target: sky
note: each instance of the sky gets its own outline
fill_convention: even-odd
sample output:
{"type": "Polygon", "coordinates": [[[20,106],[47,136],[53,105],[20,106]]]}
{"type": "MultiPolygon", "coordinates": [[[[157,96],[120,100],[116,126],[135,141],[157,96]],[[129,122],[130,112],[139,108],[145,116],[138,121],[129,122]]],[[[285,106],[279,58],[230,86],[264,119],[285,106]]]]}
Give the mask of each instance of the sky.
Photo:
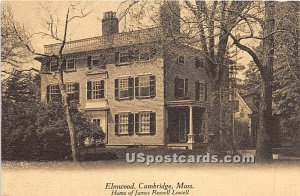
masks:
{"type": "MultiPolygon", "coordinates": [[[[49,15],[40,7],[43,6],[49,6],[51,10],[56,10],[62,23],[66,14],[66,9],[69,4],[69,1],[52,1],[48,4],[47,2],[43,1],[10,1],[14,14],[14,18],[19,22],[26,25],[30,30],[31,33],[36,33],[42,31],[46,32],[42,24],[42,19],[49,15]]],[[[97,36],[101,36],[101,20],[104,12],[111,11],[117,11],[117,16],[122,8],[121,1],[116,0],[114,1],[101,1],[87,1],[83,2],[82,6],[87,5],[89,10],[93,10],[86,18],[74,20],[70,25],[68,39],[69,40],[73,40],[80,39],[97,36]]],[[[51,44],[57,42],[47,38],[40,35],[36,35],[32,37],[32,41],[31,43],[36,51],[43,53],[43,46],[46,44],[51,44]]],[[[250,60],[249,56],[245,53],[241,53],[239,56],[239,63],[244,65],[248,64],[250,60]]],[[[244,77],[242,73],[238,73],[238,77],[243,79],[244,77]]],[[[39,63],[34,61],[34,67],[39,67],[39,63]]],[[[122,29],[122,21],[120,25],[122,29]]]]}

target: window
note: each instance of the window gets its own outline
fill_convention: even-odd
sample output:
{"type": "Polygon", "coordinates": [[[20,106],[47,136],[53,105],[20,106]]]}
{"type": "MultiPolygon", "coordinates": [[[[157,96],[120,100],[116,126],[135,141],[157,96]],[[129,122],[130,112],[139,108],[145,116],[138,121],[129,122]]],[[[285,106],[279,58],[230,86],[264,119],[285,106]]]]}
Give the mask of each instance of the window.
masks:
{"type": "Polygon", "coordinates": [[[150,95],[150,81],[149,76],[143,76],[139,77],[139,87],[140,97],[145,97],[150,95]]]}
{"type": "Polygon", "coordinates": [[[102,54],[101,54],[97,56],[88,56],[87,59],[87,65],[90,70],[93,67],[99,67],[104,68],[107,63],[107,60],[106,55],[102,54]]]}
{"type": "Polygon", "coordinates": [[[66,86],[66,92],[68,95],[68,100],[72,102],[77,102],[78,104],[79,100],[79,83],[67,83],[66,86]]]}
{"type": "Polygon", "coordinates": [[[58,63],[56,62],[50,62],[50,70],[51,72],[55,72],[58,71],[58,63]]]}
{"type": "Polygon", "coordinates": [[[150,75],[146,75],[144,76],[140,76],[135,79],[136,97],[140,98],[147,97],[155,97],[156,95],[156,81],[155,76],[150,75]]]}
{"type": "Polygon", "coordinates": [[[125,63],[129,62],[129,55],[128,51],[124,52],[121,52],[119,53],[120,55],[119,59],[119,63],[125,63]]]}
{"type": "Polygon", "coordinates": [[[140,59],[138,60],[143,61],[149,61],[150,59],[150,50],[148,49],[146,50],[142,50],[140,53],[140,59]]]}
{"type": "Polygon", "coordinates": [[[61,101],[61,95],[60,90],[58,85],[48,85],[47,88],[47,102],[57,102],[61,101]]]}
{"type": "Polygon", "coordinates": [[[206,83],[202,82],[196,81],[195,86],[195,92],[196,100],[199,101],[199,100],[202,101],[206,101],[207,97],[206,99],[206,83]]]}
{"type": "Polygon", "coordinates": [[[183,56],[178,56],[177,61],[179,64],[185,64],[185,57],[183,56]]]}
{"type": "Polygon", "coordinates": [[[154,135],[156,132],[156,113],[152,112],[141,112],[135,114],[135,130],[136,134],[149,134],[154,135]]]}
{"type": "Polygon", "coordinates": [[[121,99],[130,99],[134,97],[134,78],[128,77],[130,78],[125,78],[115,79],[115,98],[116,100],[121,99]]]}
{"type": "Polygon", "coordinates": [[[67,72],[69,70],[75,70],[76,69],[75,64],[75,60],[73,59],[68,59],[67,61],[66,68],[67,72]]]}
{"type": "Polygon", "coordinates": [[[101,127],[101,119],[97,118],[93,118],[95,119],[92,119],[92,123],[96,126],[101,127]]]}
{"type": "Polygon", "coordinates": [[[100,57],[98,56],[93,56],[92,59],[91,63],[92,61],[92,67],[96,67],[100,66],[100,57]]]}
{"type": "Polygon", "coordinates": [[[119,98],[128,98],[129,96],[129,91],[128,78],[122,78],[124,79],[119,79],[119,98]]]}
{"type": "Polygon", "coordinates": [[[156,55],[156,49],[154,48],[144,48],[139,50],[140,49],[124,50],[119,52],[115,52],[115,64],[122,64],[131,62],[136,61],[148,61],[156,55]]]}
{"type": "Polygon", "coordinates": [[[175,88],[175,97],[178,98],[187,98],[188,94],[188,79],[187,79],[176,77],[175,80],[175,86],[174,84],[175,88]]]}
{"type": "Polygon", "coordinates": [[[101,80],[97,81],[88,81],[87,84],[87,99],[99,99],[104,98],[104,91],[105,93],[104,84],[104,80],[101,80]]]}
{"type": "Polygon", "coordinates": [[[115,134],[118,135],[132,135],[134,132],[134,115],[131,113],[120,113],[115,115],[115,134]]]}
{"type": "Polygon", "coordinates": [[[119,117],[119,134],[128,134],[128,125],[129,123],[128,118],[128,114],[120,114],[119,117]]]}
{"type": "Polygon", "coordinates": [[[139,133],[150,133],[150,113],[141,113],[140,116],[140,128],[139,133]]]}

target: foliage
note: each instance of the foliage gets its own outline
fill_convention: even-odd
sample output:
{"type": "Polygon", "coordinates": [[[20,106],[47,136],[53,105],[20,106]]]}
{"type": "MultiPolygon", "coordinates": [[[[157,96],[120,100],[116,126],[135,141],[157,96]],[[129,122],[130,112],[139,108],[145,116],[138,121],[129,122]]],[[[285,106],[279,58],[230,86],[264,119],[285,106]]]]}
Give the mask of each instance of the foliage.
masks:
{"type": "Polygon", "coordinates": [[[1,21],[1,61],[3,64],[2,69],[2,73],[9,73],[14,70],[19,69],[22,64],[29,62],[29,58],[30,54],[23,42],[19,38],[21,35],[26,41],[29,37],[24,26],[15,21],[13,13],[10,4],[6,2],[2,4],[1,21]],[[16,29],[20,33],[16,35],[16,29]]]}
{"type": "MultiPolygon", "coordinates": [[[[52,160],[60,160],[71,155],[71,151],[69,133],[63,106],[62,103],[43,104],[39,103],[39,76],[29,74],[29,73],[15,72],[3,81],[3,85],[2,104],[2,158],[12,160],[39,160],[43,159],[52,160]]],[[[71,115],[79,141],[83,140],[87,137],[95,137],[102,138],[104,137],[104,133],[91,123],[87,116],[77,110],[77,106],[71,104],[70,109],[71,115]]],[[[78,144],[83,144],[82,142],[78,144]]]]}

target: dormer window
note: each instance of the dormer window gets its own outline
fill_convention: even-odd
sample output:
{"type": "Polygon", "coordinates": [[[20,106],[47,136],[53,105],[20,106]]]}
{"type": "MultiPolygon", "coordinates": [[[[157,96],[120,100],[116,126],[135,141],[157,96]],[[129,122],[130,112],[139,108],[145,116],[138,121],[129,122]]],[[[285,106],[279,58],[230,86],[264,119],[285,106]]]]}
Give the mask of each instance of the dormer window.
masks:
{"type": "Polygon", "coordinates": [[[178,56],[177,61],[179,64],[183,64],[184,66],[185,62],[185,57],[183,56],[178,56]]]}

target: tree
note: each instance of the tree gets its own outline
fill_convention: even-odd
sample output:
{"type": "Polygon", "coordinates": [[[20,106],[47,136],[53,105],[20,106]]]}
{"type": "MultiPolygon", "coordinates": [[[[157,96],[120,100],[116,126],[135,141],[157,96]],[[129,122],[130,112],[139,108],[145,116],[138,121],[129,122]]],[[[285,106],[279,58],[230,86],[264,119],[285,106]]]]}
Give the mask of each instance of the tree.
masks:
{"type": "MultiPolygon", "coordinates": [[[[294,25],[299,23],[299,9],[300,4],[297,2],[283,2],[281,3],[277,3],[276,10],[275,21],[277,24],[279,32],[275,34],[274,53],[274,57],[275,59],[273,68],[274,72],[273,91],[273,115],[276,115],[280,117],[282,123],[281,131],[282,143],[293,140],[297,137],[297,122],[299,123],[299,116],[298,112],[300,103],[299,96],[300,95],[299,84],[300,69],[299,64],[299,25],[294,25]],[[294,139],[284,139],[290,137],[294,139]]],[[[246,93],[250,93],[254,90],[261,91],[261,77],[258,69],[254,62],[251,62],[247,71],[246,72],[246,77],[244,85],[241,87],[246,93]]],[[[262,45],[260,45],[254,49],[253,49],[259,58],[261,59],[263,55],[262,45]]]]}
{"type": "Polygon", "coordinates": [[[37,52],[30,46],[29,40],[24,37],[17,27],[17,25],[13,23],[13,27],[14,31],[22,43],[31,53],[40,57],[48,59],[53,58],[57,61],[58,67],[58,73],[53,73],[53,77],[56,78],[59,84],[59,89],[61,93],[64,112],[66,119],[70,136],[72,156],[74,162],[77,162],[77,157],[78,153],[77,148],[77,142],[76,131],[74,126],[74,122],[71,116],[70,109],[70,104],[68,101],[68,96],[66,92],[64,81],[64,70],[63,66],[64,60],[64,50],[67,40],[68,30],[70,23],[76,19],[80,19],[85,17],[91,13],[86,6],[81,7],[81,3],[79,2],[73,3],[71,1],[65,12],[64,23],[60,24],[59,16],[56,11],[51,9],[49,4],[41,5],[41,7],[48,15],[47,19],[43,20],[45,25],[46,29],[45,31],[34,33],[39,34],[52,39],[56,41],[60,42],[59,50],[54,53],[49,55],[37,52]],[[64,29],[60,29],[61,24],[64,29]]]}
{"type": "MultiPolygon", "coordinates": [[[[201,48],[201,53],[199,56],[203,55],[205,70],[212,86],[212,91],[210,94],[210,100],[209,107],[207,111],[209,116],[209,127],[217,138],[214,142],[216,150],[220,151],[223,147],[217,147],[220,142],[221,138],[218,138],[219,133],[223,134],[228,127],[229,120],[224,120],[226,112],[226,107],[228,107],[228,98],[229,96],[227,84],[228,86],[228,66],[229,62],[227,56],[229,45],[229,33],[223,30],[225,26],[229,32],[237,25],[241,13],[249,11],[251,2],[231,1],[216,1],[212,2],[204,1],[184,1],[181,7],[187,14],[182,16],[176,12],[178,3],[177,1],[164,1],[164,4],[158,7],[164,6],[167,11],[180,19],[180,26],[181,32],[176,31],[173,33],[167,35],[173,43],[181,43],[191,45],[195,45],[201,48]]],[[[147,1],[135,2],[129,2],[121,14],[121,18],[125,18],[126,14],[135,18],[130,20],[137,22],[140,26],[142,20],[146,20],[144,16],[150,13],[158,15],[156,14],[161,12],[152,11],[154,7],[150,8],[146,6],[147,1]]],[[[149,21],[159,22],[163,26],[166,20],[171,20],[172,17],[166,18],[161,18],[158,20],[153,16],[149,21]]],[[[176,24],[172,21],[171,26],[176,24]]],[[[170,44],[168,42],[163,44],[170,44]]]]}
{"type": "MultiPolygon", "coordinates": [[[[1,57],[2,67],[1,72],[2,76],[8,75],[16,70],[22,69],[21,65],[23,65],[30,62],[30,52],[26,48],[22,41],[20,40],[18,36],[22,36],[24,40],[28,40],[29,36],[26,28],[15,20],[10,3],[5,2],[2,6],[1,19],[1,57]],[[17,29],[17,34],[15,33],[17,29]]],[[[29,70],[39,71],[33,68],[29,70]]]]}

